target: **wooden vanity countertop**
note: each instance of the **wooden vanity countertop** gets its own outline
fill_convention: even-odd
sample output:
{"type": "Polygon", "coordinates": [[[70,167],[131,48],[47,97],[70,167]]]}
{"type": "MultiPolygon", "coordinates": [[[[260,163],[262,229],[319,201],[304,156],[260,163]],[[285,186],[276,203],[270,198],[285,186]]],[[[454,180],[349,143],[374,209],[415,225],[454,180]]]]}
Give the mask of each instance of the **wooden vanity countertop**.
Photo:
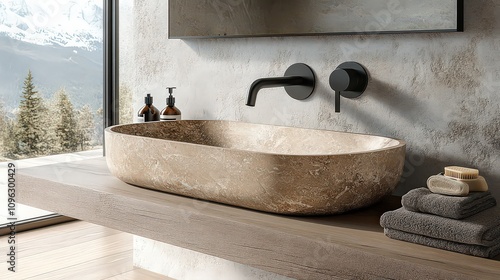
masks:
{"type": "Polygon", "coordinates": [[[369,208],[335,216],[311,217],[295,217],[271,214],[140,188],[124,183],[110,174],[104,157],[67,163],[61,163],[23,169],[18,171],[16,185],[18,202],[89,222],[163,242],[298,279],[500,279],[500,256],[493,260],[475,257],[390,239],[385,236],[379,222],[380,214],[400,207],[400,198],[390,197],[369,208]]]}

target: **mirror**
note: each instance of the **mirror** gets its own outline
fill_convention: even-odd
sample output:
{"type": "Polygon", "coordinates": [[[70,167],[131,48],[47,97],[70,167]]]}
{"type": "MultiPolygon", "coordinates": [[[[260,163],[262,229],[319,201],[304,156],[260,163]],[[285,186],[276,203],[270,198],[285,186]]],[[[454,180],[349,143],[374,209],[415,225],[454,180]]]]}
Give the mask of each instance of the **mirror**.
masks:
{"type": "Polygon", "coordinates": [[[312,35],[399,33],[420,32],[450,32],[463,31],[463,0],[316,0],[169,0],[169,38],[199,38],[234,37],[312,35]]]}

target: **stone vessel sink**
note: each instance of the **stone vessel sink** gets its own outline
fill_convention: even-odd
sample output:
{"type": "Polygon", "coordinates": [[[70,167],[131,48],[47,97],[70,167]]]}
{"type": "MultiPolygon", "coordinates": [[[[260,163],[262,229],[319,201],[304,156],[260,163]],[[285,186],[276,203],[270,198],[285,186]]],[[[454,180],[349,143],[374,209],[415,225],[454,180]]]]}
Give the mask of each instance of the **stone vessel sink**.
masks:
{"type": "Polygon", "coordinates": [[[391,192],[397,184],[402,173],[405,156],[405,142],[389,138],[360,134],[225,121],[208,121],[188,120],[171,122],[154,122],[113,126],[105,130],[106,160],[112,174],[127,183],[146,188],[274,213],[304,215],[340,213],[372,204],[391,192]]]}

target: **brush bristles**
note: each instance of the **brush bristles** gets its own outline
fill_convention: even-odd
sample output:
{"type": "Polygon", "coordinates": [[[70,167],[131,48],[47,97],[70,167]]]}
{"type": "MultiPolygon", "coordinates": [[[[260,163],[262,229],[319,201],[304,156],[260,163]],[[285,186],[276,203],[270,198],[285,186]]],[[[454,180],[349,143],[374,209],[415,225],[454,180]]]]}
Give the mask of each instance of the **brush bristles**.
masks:
{"type": "Polygon", "coordinates": [[[448,166],[450,167],[445,167],[445,171],[444,175],[447,176],[459,179],[474,179],[478,178],[479,174],[479,170],[471,168],[468,168],[456,166],[448,166]]]}

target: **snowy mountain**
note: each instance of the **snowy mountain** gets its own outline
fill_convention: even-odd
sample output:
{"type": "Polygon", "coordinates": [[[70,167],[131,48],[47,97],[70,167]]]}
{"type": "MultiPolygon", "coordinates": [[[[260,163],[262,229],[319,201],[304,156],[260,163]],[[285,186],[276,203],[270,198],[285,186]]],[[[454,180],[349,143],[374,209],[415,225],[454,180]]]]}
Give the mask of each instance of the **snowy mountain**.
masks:
{"type": "Polygon", "coordinates": [[[24,42],[39,45],[53,45],[65,47],[74,47],[90,51],[98,49],[102,47],[103,34],[103,0],[55,0],[51,1],[29,0],[0,0],[0,36],[6,36],[24,42]]]}
{"type": "Polygon", "coordinates": [[[73,104],[78,108],[86,104],[90,105],[94,110],[102,106],[103,78],[103,66],[102,51],[92,51],[80,50],[76,54],[74,48],[55,46],[46,46],[16,41],[10,38],[0,36],[0,101],[9,112],[13,112],[18,107],[21,95],[23,83],[29,70],[32,71],[35,87],[45,99],[49,99],[59,88],[65,88],[68,93],[73,104]],[[9,48],[11,44],[16,44],[16,48],[9,48]]]}
{"type": "Polygon", "coordinates": [[[66,88],[71,100],[77,108],[87,104],[95,110],[102,106],[103,70],[103,0],[0,0],[0,101],[11,117],[19,104],[24,80],[29,70],[32,71],[36,88],[44,98],[49,99],[59,88],[66,88]]]}

